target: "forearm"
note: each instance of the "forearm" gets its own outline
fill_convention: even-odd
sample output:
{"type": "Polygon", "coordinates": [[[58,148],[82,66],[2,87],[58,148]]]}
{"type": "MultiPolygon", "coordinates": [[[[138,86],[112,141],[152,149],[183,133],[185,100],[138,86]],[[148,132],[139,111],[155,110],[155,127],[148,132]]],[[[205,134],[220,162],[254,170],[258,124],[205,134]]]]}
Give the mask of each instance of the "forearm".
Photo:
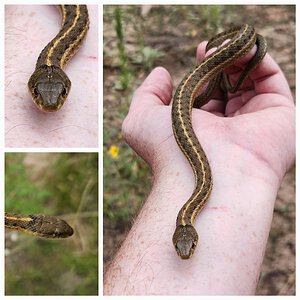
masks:
{"type": "Polygon", "coordinates": [[[183,161],[155,173],[153,189],[126,240],[105,275],[104,292],[108,295],[176,295],[180,294],[193,295],[242,295],[254,293],[269,231],[274,203],[279,183],[278,178],[264,165],[249,155],[245,154],[244,161],[240,160],[240,165],[231,166],[230,156],[226,163],[215,160],[212,164],[212,170],[214,175],[214,188],[208,203],[196,220],[195,226],[199,235],[199,241],[193,257],[188,260],[181,260],[177,255],[172,243],[172,237],[175,227],[176,216],[180,208],[192,193],[194,181],[190,167],[183,161]]]}

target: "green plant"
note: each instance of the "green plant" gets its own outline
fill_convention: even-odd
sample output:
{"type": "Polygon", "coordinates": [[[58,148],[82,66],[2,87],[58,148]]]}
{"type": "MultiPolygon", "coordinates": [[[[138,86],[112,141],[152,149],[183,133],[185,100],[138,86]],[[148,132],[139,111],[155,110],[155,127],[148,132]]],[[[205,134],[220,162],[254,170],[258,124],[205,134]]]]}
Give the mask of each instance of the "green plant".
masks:
{"type": "Polygon", "coordinates": [[[121,10],[117,5],[114,11],[115,24],[115,28],[117,39],[117,46],[118,50],[119,62],[120,73],[119,80],[116,86],[117,90],[118,89],[126,90],[128,87],[130,83],[131,77],[131,73],[128,67],[128,63],[126,54],[125,49],[125,44],[123,27],[122,22],[122,12],[121,10]]]}

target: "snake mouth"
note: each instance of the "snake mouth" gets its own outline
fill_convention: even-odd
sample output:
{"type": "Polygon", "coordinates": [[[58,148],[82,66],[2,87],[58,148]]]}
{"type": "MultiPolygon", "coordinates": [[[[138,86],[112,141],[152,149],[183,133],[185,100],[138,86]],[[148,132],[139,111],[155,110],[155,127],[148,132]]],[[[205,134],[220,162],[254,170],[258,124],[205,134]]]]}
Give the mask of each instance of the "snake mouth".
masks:
{"type": "Polygon", "coordinates": [[[37,106],[41,111],[49,113],[54,112],[60,109],[64,102],[61,102],[55,105],[46,105],[40,101],[34,101],[37,106]]]}

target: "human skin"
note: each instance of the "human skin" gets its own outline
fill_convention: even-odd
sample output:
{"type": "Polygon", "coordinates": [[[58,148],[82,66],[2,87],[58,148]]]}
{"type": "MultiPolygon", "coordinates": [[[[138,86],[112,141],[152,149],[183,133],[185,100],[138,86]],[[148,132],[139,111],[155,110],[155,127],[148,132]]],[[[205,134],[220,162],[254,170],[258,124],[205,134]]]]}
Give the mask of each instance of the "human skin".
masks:
{"type": "Polygon", "coordinates": [[[88,6],[90,21],[90,27],[83,45],[67,65],[65,71],[72,83],[70,94],[62,108],[58,111],[51,113],[46,113],[39,110],[32,101],[27,85],[29,79],[34,70],[39,53],[59,31],[61,22],[61,15],[58,9],[53,5],[37,5],[33,6],[27,5],[16,6],[12,5],[5,5],[5,147],[98,147],[98,41],[97,37],[98,19],[98,6],[88,6]]]}
{"type": "MultiPolygon", "coordinates": [[[[126,239],[104,275],[104,295],[254,295],[270,228],[276,195],[284,175],[294,162],[295,154],[295,109],[291,93],[283,73],[268,53],[258,67],[253,71],[241,90],[235,96],[231,95],[227,105],[217,100],[219,95],[201,109],[193,109],[192,116],[194,129],[206,153],[211,166],[214,185],[209,201],[196,220],[195,227],[199,235],[198,245],[192,258],[184,261],[177,256],[172,241],[177,213],[194,189],[194,179],[192,169],[176,144],[171,125],[171,109],[172,81],[168,72],[161,67],[154,69],[134,94],[129,112],[123,124],[123,136],[131,147],[151,165],[153,176],[153,186],[151,192],[126,239]]],[[[240,70],[254,54],[255,48],[228,70],[231,80],[235,80],[240,70]]],[[[197,61],[201,61],[204,56],[205,43],[200,43],[197,52],[197,61]]]]}

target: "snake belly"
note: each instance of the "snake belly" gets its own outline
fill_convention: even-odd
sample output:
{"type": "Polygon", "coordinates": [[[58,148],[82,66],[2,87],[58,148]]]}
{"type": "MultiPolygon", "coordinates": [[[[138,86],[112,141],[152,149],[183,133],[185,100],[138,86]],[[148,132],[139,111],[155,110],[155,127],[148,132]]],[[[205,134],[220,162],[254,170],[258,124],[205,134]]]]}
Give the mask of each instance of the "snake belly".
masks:
{"type": "Polygon", "coordinates": [[[206,204],[212,190],[213,184],[211,169],[206,155],[193,129],[192,122],[192,107],[198,107],[199,108],[208,102],[214,89],[220,84],[222,72],[239,58],[243,56],[251,50],[256,43],[257,47],[257,52],[241,74],[235,86],[231,86],[228,78],[224,77],[226,91],[236,91],[248,75],[262,59],[266,52],[266,42],[261,36],[257,35],[253,27],[246,24],[217,35],[209,41],[206,50],[219,46],[227,39],[231,40],[208,56],[185,76],[179,85],[174,95],[172,107],[172,125],[174,136],[179,147],[187,159],[193,170],[195,181],[195,187],[191,196],[180,210],[177,217],[176,224],[176,228],[172,240],[178,255],[183,259],[189,259],[194,253],[198,240],[198,235],[194,226],[195,218],[206,204]],[[207,85],[206,91],[202,92],[206,85],[207,85]]]}
{"type": "Polygon", "coordinates": [[[29,79],[28,86],[33,101],[40,110],[47,112],[54,112],[61,108],[66,100],[71,88],[71,81],[63,70],[64,67],[71,58],[77,51],[82,43],[89,27],[89,19],[87,7],[86,5],[59,5],[62,15],[62,23],[60,31],[53,40],[49,42],[47,46],[43,49],[38,58],[34,72],[29,79]]]}
{"type": "Polygon", "coordinates": [[[41,214],[33,214],[27,215],[19,214],[5,213],[5,227],[10,229],[22,231],[32,235],[41,237],[46,238],[65,238],[69,237],[73,235],[73,230],[71,226],[65,221],[59,218],[53,216],[41,214]]]}

